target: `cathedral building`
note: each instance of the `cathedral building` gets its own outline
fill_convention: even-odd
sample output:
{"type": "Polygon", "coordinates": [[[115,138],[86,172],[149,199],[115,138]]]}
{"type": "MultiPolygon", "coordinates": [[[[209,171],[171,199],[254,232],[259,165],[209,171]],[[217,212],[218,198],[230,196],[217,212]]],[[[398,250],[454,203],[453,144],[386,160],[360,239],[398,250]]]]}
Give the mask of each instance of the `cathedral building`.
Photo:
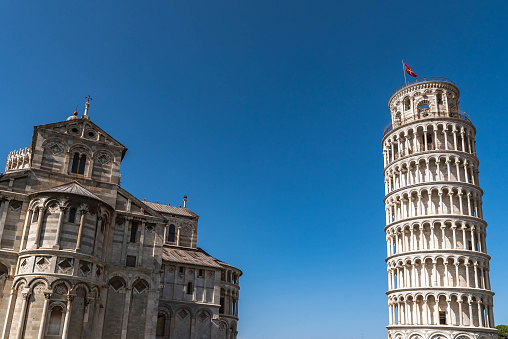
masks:
{"type": "Polygon", "coordinates": [[[72,339],[159,338],[182,339],[236,339],[237,331],[240,270],[214,258],[197,246],[198,215],[187,208],[187,196],[183,197],[183,207],[141,201],[120,186],[120,166],[127,148],[91,121],[88,115],[89,105],[87,101],[84,116],[78,117],[77,112],[65,121],[34,127],[31,146],[9,153],[5,170],[0,176],[0,330],[2,339],[72,339]]]}
{"type": "Polygon", "coordinates": [[[490,257],[487,253],[487,222],[483,219],[482,202],[482,191],[479,180],[479,162],[476,147],[476,129],[468,115],[459,110],[459,88],[446,78],[426,78],[406,84],[393,93],[388,104],[391,115],[391,122],[385,129],[382,142],[384,159],[387,259],[389,324],[388,329],[388,339],[497,339],[497,331],[494,327],[493,298],[489,277],[490,257]]]}

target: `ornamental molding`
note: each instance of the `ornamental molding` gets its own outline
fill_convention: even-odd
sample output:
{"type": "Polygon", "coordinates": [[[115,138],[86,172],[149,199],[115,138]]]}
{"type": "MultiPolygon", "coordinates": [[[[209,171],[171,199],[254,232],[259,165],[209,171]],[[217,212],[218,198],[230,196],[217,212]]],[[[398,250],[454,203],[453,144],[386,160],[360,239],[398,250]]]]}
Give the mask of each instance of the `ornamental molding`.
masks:
{"type": "Polygon", "coordinates": [[[51,142],[47,144],[46,149],[47,149],[54,155],[62,154],[65,150],[64,146],[59,142],[51,142]]]}
{"type": "Polygon", "coordinates": [[[458,98],[460,94],[459,88],[449,82],[435,81],[431,81],[427,82],[422,82],[410,85],[398,91],[394,94],[390,98],[388,106],[391,107],[392,103],[398,101],[402,98],[411,94],[416,94],[415,92],[421,91],[425,91],[432,90],[426,93],[430,93],[434,94],[438,90],[445,90],[451,93],[444,92],[443,94],[450,94],[454,95],[458,98]]]}
{"type": "Polygon", "coordinates": [[[468,136],[475,136],[476,130],[472,124],[464,120],[454,120],[457,118],[443,117],[431,117],[429,118],[424,118],[417,120],[415,120],[405,123],[398,127],[394,129],[384,137],[383,143],[385,146],[389,146],[386,143],[391,141],[391,137],[395,139],[403,132],[405,138],[410,132],[414,134],[414,130],[420,128],[426,130],[430,127],[438,128],[440,126],[444,127],[444,129],[448,129],[450,126],[454,128],[458,126],[466,131],[468,136]]]}

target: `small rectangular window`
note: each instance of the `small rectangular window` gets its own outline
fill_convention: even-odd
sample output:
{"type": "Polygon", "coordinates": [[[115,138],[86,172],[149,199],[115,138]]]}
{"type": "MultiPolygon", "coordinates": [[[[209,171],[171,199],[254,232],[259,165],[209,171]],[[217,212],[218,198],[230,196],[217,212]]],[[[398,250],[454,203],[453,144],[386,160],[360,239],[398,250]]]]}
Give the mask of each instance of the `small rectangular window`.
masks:
{"type": "Polygon", "coordinates": [[[78,173],[78,168],[80,156],[79,153],[74,153],[72,164],[71,172],[74,173],[78,173]]]}
{"type": "Polygon", "coordinates": [[[135,267],[136,265],[136,256],[127,256],[126,261],[126,266],[131,267],[135,267]]]}
{"type": "Polygon", "coordinates": [[[179,267],[179,271],[182,275],[185,271],[185,268],[181,266],[179,267]]]}
{"type": "Polygon", "coordinates": [[[38,221],[39,213],[39,209],[36,209],[33,214],[32,219],[32,223],[36,222],[38,221]]]}
{"type": "Polygon", "coordinates": [[[171,224],[169,227],[167,237],[167,241],[170,242],[175,242],[175,225],[171,224]]]}
{"type": "Polygon", "coordinates": [[[131,227],[130,241],[131,243],[135,243],[136,241],[137,231],[138,227],[138,223],[136,222],[132,222],[131,227]]]}
{"type": "Polygon", "coordinates": [[[87,155],[83,154],[80,159],[79,162],[78,174],[84,174],[86,162],[86,156],[87,155]]]}
{"type": "Polygon", "coordinates": [[[438,313],[440,314],[439,315],[440,325],[446,325],[446,312],[442,311],[438,313]]]}
{"type": "Polygon", "coordinates": [[[204,274],[204,270],[203,269],[199,269],[198,274],[199,277],[202,277],[204,274]]]}
{"type": "Polygon", "coordinates": [[[76,208],[70,208],[69,213],[69,223],[75,223],[76,213],[77,212],[76,208]]]}

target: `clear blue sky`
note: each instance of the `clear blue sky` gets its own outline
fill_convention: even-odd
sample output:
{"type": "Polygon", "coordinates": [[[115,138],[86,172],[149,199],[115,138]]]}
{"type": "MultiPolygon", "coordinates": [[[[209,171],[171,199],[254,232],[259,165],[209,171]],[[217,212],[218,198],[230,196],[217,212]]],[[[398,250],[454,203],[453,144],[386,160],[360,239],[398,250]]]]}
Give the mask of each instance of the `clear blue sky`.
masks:
{"type": "Polygon", "coordinates": [[[469,114],[477,128],[477,148],[481,163],[480,181],[484,192],[484,216],[489,223],[488,236],[496,324],[508,322],[506,195],[508,190],[507,75],[508,1],[443,1],[227,1],[54,1],[3,1],[0,16],[0,97],[1,113],[0,156],[5,158],[10,150],[30,145],[33,125],[61,121],[71,115],[77,105],[82,113],[86,94],[94,98],[90,111],[91,119],[129,148],[122,165],[122,186],[141,199],[179,205],[184,194],[189,195],[189,207],[200,215],[198,244],[218,258],[242,269],[239,330],[241,339],[273,339],[352,338],[377,339],[386,337],[387,314],[383,187],[381,141],[383,129],[390,119],[387,103],[391,92],[403,82],[401,58],[420,76],[443,76],[452,79],[461,89],[461,109],[469,114]]]}

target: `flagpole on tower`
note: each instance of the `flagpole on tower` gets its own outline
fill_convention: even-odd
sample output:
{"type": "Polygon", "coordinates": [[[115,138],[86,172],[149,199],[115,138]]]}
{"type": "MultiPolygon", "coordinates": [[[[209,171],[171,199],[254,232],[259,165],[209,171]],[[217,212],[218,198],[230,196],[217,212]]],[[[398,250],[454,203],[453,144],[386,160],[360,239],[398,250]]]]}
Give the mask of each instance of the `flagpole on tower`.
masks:
{"type": "Polygon", "coordinates": [[[405,81],[405,85],[407,86],[406,73],[405,68],[405,64],[403,60],[402,59],[403,72],[405,81]]]}

